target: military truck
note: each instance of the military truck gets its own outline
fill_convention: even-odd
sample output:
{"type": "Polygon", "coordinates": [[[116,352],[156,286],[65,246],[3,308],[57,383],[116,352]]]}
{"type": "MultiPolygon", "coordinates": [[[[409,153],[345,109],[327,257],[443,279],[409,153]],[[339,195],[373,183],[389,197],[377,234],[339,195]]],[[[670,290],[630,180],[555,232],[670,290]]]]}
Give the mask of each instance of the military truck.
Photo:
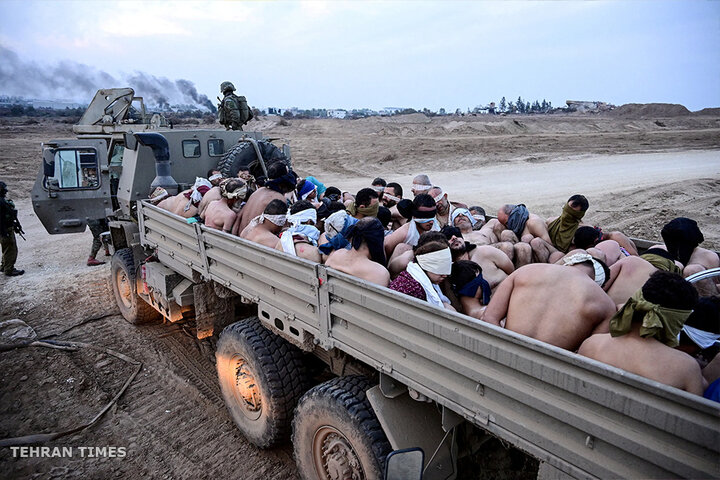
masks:
{"type": "MultiPolygon", "coordinates": [[[[218,337],[215,355],[219,383],[230,414],[246,439],[263,449],[291,439],[298,468],[303,479],[381,479],[388,452],[419,448],[423,479],[456,479],[458,456],[480,450],[494,436],[540,460],[540,478],[720,478],[720,405],[702,398],[454,312],[450,312],[315,263],[289,255],[185,219],[152,205],[146,198],[155,184],[188,186],[241,144],[266,140],[260,133],[146,128],[137,132],[121,123],[122,135],[108,130],[66,141],[56,140],[43,145],[43,165],[32,193],[35,211],[49,232],[81,231],[88,219],[109,215],[113,254],[110,271],[114,295],[123,317],[132,324],[163,319],[170,323],[194,317],[198,338],[218,337]],[[89,186],[65,180],[63,163],[69,160],[78,178],[83,168],[97,168],[98,180],[89,186]],[[110,161],[113,145],[123,145],[122,159],[116,166],[110,161]],[[118,175],[115,210],[109,185],[112,171],[118,175]],[[322,380],[312,373],[320,364],[326,373],[322,380]]],[[[395,471],[395,478],[411,478],[395,471]]]]}

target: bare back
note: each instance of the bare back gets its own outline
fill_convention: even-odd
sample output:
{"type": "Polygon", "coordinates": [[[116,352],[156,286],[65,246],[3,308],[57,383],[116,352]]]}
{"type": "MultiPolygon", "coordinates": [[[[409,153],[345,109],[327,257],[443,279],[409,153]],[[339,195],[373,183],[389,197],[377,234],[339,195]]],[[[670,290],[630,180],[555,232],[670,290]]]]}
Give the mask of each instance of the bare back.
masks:
{"type": "Polygon", "coordinates": [[[638,335],[636,328],[627,334],[619,337],[611,337],[610,333],[593,335],[582,343],[578,351],[579,354],[608,364],[635,374],[702,396],[705,385],[699,365],[691,356],[681,351],[669,347],[653,338],[643,338],[638,335]]]}
{"type": "Polygon", "coordinates": [[[383,286],[389,285],[390,281],[390,276],[388,270],[381,265],[367,258],[356,250],[340,249],[332,252],[325,263],[327,266],[370,282],[383,286]]]}
{"type": "Polygon", "coordinates": [[[236,215],[233,210],[229,207],[224,199],[212,201],[205,210],[205,225],[209,227],[230,233],[236,219],[236,215]]]}
{"type": "Polygon", "coordinates": [[[237,216],[237,219],[233,228],[232,233],[238,236],[243,230],[251,220],[262,213],[270,202],[275,199],[279,199],[285,202],[285,195],[266,187],[262,187],[256,191],[250,196],[242,210],[237,216]]]}
{"type": "Polygon", "coordinates": [[[241,233],[240,237],[266,246],[270,248],[275,248],[279,240],[278,236],[267,229],[262,227],[262,223],[258,225],[252,226],[248,225],[241,233]]]}
{"type": "Polygon", "coordinates": [[[500,250],[492,246],[482,245],[474,249],[470,254],[470,259],[481,266],[483,278],[489,283],[492,290],[493,290],[514,271],[514,267],[507,255],[500,250]]]}
{"type": "Polygon", "coordinates": [[[531,264],[518,269],[499,285],[484,315],[484,320],[499,325],[502,319],[506,317],[505,328],[565,349],[573,351],[592,333],[593,329],[616,311],[614,303],[605,293],[582,269],[550,264],[531,264]]]}
{"type": "Polygon", "coordinates": [[[608,296],[612,299],[615,304],[624,304],[637,290],[641,288],[648,279],[657,269],[645,260],[639,257],[630,256],[621,258],[610,267],[610,278],[605,286],[608,296]]]}
{"type": "Polygon", "coordinates": [[[222,198],[220,189],[218,186],[214,186],[204,195],[198,206],[198,213],[203,220],[205,219],[205,212],[207,208],[212,201],[220,200],[222,198]]]}

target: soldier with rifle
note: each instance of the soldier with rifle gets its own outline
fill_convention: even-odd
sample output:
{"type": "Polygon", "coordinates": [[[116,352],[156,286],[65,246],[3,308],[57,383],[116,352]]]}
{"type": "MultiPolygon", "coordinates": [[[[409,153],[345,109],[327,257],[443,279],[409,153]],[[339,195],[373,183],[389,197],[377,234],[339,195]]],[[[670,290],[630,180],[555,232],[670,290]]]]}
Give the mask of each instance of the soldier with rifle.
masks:
{"type": "Polygon", "coordinates": [[[250,109],[244,96],[238,96],[233,93],[236,89],[231,82],[226,81],[221,84],[220,89],[224,96],[222,100],[218,97],[219,102],[218,107],[218,119],[220,123],[226,127],[226,130],[242,130],[242,127],[254,117],[251,109],[250,109]]]}
{"type": "Polygon", "coordinates": [[[0,181],[0,244],[2,252],[2,262],[1,269],[6,276],[16,276],[24,274],[24,270],[19,270],[14,268],[18,252],[15,234],[16,232],[24,239],[24,232],[17,218],[17,211],[13,201],[6,199],[7,191],[7,186],[4,182],[0,181]]]}

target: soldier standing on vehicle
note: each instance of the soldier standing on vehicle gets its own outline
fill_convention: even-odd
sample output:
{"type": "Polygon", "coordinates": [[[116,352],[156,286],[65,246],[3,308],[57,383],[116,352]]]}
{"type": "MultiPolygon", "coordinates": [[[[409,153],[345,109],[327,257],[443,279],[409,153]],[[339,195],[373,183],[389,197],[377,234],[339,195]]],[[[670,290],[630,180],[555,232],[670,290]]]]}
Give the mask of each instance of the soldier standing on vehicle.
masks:
{"type": "Polygon", "coordinates": [[[20,224],[17,218],[17,211],[13,201],[6,199],[7,187],[5,183],[0,180],[0,244],[2,252],[2,262],[1,269],[6,276],[16,276],[24,274],[24,270],[19,270],[14,268],[18,252],[15,233],[23,235],[24,233],[20,224]]]}
{"type": "Polygon", "coordinates": [[[238,96],[233,93],[236,89],[231,82],[226,81],[221,84],[220,89],[224,96],[218,105],[218,119],[221,124],[225,126],[227,130],[243,130],[243,126],[253,118],[252,110],[250,109],[244,96],[238,96]]]}
{"type": "Polygon", "coordinates": [[[107,220],[103,218],[104,219],[93,219],[88,221],[88,226],[93,236],[93,240],[90,255],[87,261],[87,266],[96,266],[104,264],[105,262],[97,260],[96,256],[103,245],[105,248],[105,257],[109,256],[109,250],[108,246],[103,244],[101,237],[102,233],[108,230],[108,225],[107,220]]]}

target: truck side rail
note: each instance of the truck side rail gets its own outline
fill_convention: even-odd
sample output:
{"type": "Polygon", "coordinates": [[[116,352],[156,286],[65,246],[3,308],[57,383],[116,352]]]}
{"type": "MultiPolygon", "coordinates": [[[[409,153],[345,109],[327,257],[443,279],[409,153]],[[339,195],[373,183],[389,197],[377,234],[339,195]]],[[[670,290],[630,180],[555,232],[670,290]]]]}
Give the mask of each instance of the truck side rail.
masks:
{"type": "Polygon", "coordinates": [[[314,263],[285,254],[207,227],[185,223],[183,219],[144,202],[138,205],[142,243],[155,249],[161,261],[185,276],[213,280],[258,304],[261,320],[275,331],[309,351],[313,345],[342,350],[460,415],[467,420],[576,478],[711,478],[720,477],[720,404],[707,400],[457,313],[437,309],[423,302],[314,263]]]}

